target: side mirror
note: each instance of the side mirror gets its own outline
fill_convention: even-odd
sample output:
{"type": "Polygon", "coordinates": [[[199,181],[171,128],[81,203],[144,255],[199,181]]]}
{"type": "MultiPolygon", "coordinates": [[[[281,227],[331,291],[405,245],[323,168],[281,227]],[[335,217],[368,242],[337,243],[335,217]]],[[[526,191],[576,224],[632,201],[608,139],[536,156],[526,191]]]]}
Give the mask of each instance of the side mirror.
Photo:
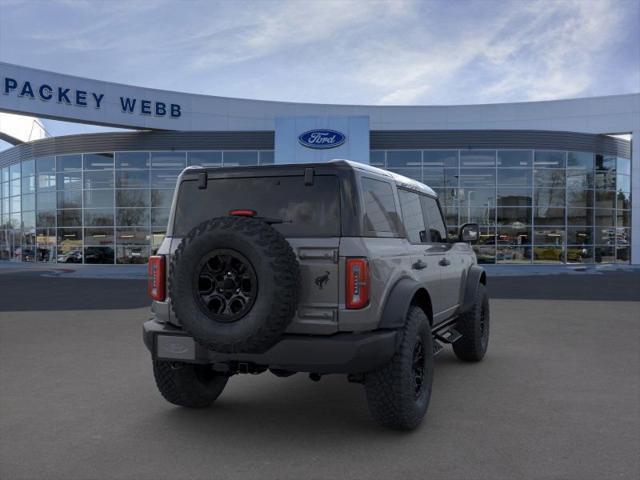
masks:
{"type": "Polygon", "coordinates": [[[480,235],[479,229],[479,225],[475,223],[466,223],[460,227],[459,234],[459,241],[464,242],[476,243],[479,239],[480,235]]]}

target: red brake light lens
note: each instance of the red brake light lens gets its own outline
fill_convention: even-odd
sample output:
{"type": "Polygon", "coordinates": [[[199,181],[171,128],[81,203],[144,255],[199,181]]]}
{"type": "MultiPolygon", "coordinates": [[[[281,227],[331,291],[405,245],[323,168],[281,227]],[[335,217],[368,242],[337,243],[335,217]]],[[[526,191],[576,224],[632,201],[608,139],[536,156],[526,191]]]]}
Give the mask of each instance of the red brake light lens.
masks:
{"type": "Polygon", "coordinates": [[[368,305],[369,301],[369,271],[367,258],[348,258],[346,261],[346,309],[361,309],[368,305]]]}
{"type": "Polygon", "coordinates": [[[148,264],[148,293],[151,298],[156,301],[165,301],[165,257],[163,256],[150,256],[148,264]]]}
{"type": "Polygon", "coordinates": [[[238,216],[253,217],[257,215],[257,212],[253,210],[247,209],[236,209],[229,211],[229,215],[232,216],[238,216]]]}

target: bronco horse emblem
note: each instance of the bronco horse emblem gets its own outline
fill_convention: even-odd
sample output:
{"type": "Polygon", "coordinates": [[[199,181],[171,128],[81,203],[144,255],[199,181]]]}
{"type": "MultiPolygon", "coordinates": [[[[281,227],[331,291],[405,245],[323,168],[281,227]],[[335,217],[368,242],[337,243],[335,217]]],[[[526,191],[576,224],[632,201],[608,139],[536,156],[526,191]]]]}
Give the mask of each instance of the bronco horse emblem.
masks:
{"type": "Polygon", "coordinates": [[[325,274],[316,278],[315,281],[316,287],[317,285],[320,290],[322,290],[324,286],[328,283],[329,279],[330,272],[326,270],[325,274]]]}

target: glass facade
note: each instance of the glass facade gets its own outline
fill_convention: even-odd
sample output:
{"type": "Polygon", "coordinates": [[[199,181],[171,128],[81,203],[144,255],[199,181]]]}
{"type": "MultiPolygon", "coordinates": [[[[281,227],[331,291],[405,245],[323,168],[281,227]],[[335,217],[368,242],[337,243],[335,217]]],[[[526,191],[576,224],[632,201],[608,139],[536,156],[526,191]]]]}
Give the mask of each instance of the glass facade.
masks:
{"type": "Polygon", "coordinates": [[[30,159],[0,169],[0,259],[14,261],[104,264],[146,263],[150,254],[156,250],[164,238],[173,194],[178,175],[186,166],[197,165],[211,167],[273,164],[274,158],[273,151],[201,151],[105,152],[63,155],[30,159]]]}
{"type": "Polygon", "coordinates": [[[631,210],[630,185],[631,163],[629,159],[584,152],[545,150],[531,150],[453,149],[449,150],[377,150],[371,152],[371,164],[421,181],[433,188],[439,195],[450,235],[455,235],[460,225],[471,222],[480,224],[482,240],[474,247],[479,263],[515,264],[536,263],[630,263],[631,210]]]}
{"type": "MultiPolygon", "coordinates": [[[[479,263],[519,264],[533,263],[629,263],[631,226],[631,163],[629,159],[584,152],[545,150],[461,149],[432,150],[371,150],[371,164],[421,181],[432,187],[439,195],[450,235],[454,235],[461,224],[473,221],[481,226],[481,240],[475,248],[479,263]]],[[[203,151],[103,152],[40,157],[0,168],[0,259],[17,261],[73,263],[145,263],[164,238],[177,176],[185,166],[200,165],[209,167],[273,164],[274,152],[270,150],[203,151]]]]}

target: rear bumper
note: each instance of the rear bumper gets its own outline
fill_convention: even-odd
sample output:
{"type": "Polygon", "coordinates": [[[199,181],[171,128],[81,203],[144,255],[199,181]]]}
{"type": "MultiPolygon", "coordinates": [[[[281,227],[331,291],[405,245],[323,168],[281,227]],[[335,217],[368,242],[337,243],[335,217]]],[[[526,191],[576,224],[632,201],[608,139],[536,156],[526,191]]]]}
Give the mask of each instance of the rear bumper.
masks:
{"type": "Polygon", "coordinates": [[[362,334],[342,333],[326,336],[294,335],[284,335],[280,341],[264,353],[257,354],[235,353],[231,354],[215,352],[200,345],[183,330],[169,324],[158,323],[155,319],[143,323],[143,338],[154,359],[192,363],[213,364],[244,363],[299,372],[328,373],[362,373],[375,370],[387,363],[396,351],[397,341],[397,334],[395,330],[381,330],[362,334]]]}

